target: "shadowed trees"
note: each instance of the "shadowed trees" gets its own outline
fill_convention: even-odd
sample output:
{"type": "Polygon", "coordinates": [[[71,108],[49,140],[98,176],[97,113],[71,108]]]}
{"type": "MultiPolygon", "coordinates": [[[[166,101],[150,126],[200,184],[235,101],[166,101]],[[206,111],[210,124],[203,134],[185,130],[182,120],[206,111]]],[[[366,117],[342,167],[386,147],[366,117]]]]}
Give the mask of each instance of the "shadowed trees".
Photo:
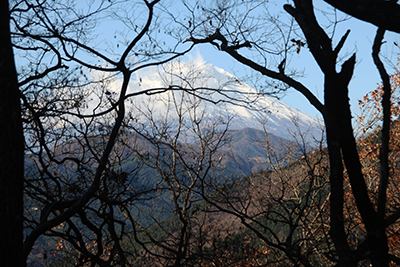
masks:
{"type": "MultiPolygon", "coordinates": [[[[2,169],[12,171],[14,176],[7,174],[1,180],[7,183],[1,188],[6,192],[2,197],[11,196],[1,206],[16,213],[1,218],[14,221],[15,227],[21,227],[21,220],[25,217],[25,238],[22,250],[16,239],[22,241],[22,229],[11,231],[5,226],[1,229],[13,235],[14,243],[18,248],[12,249],[23,267],[33,246],[43,234],[67,240],[81,257],[76,260],[80,264],[90,261],[103,266],[128,262],[121,244],[125,229],[114,209],[119,205],[128,205],[131,201],[139,199],[149,188],[138,188],[134,192],[125,182],[128,175],[134,176],[136,168],[127,171],[117,167],[128,157],[118,144],[122,126],[127,123],[125,102],[127,98],[148,93],[154,88],[146,88],[128,93],[129,84],[139,70],[162,64],[187,52],[191,47],[181,48],[163,44],[156,36],[162,35],[179,43],[163,19],[159,8],[156,12],[155,6],[161,1],[120,2],[106,1],[84,4],[71,1],[62,3],[29,1],[11,2],[8,14],[7,1],[2,1],[2,45],[4,60],[4,79],[16,79],[15,70],[12,63],[13,56],[9,41],[11,39],[17,61],[18,83],[4,80],[4,107],[8,107],[4,114],[4,129],[16,126],[13,130],[1,132],[12,136],[1,140],[5,151],[10,151],[10,155],[3,154],[2,169]],[[20,193],[24,156],[17,153],[25,145],[26,154],[25,213],[13,205],[21,205],[23,197],[20,193]],[[120,27],[107,36],[97,26],[112,18],[120,27]],[[87,245],[91,242],[97,243],[93,248],[87,245]],[[22,117],[23,129],[18,127],[22,117]],[[18,109],[21,100],[22,112],[18,109]],[[21,137],[25,134],[25,143],[21,137]]],[[[11,254],[4,255],[4,261],[16,263],[11,254]]],[[[166,88],[152,93],[165,92],[166,88]]]]}
{"type": "MultiPolygon", "coordinates": [[[[125,100],[143,94],[155,94],[182,87],[144,88],[128,93],[130,82],[135,78],[141,83],[138,73],[142,69],[163,64],[187,52],[196,44],[209,43],[267,78],[274,91],[286,90],[290,87],[301,93],[321,114],[325,120],[330,170],[330,222],[329,237],[335,245],[329,259],[339,266],[353,266],[362,261],[369,261],[375,266],[387,266],[397,256],[389,254],[386,229],[400,218],[399,208],[387,210],[387,192],[390,179],[389,145],[390,129],[390,82],[379,56],[385,30],[398,31],[396,22],[398,5],[393,2],[371,1],[365,2],[351,1],[351,5],[341,5],[341,1],[325,1],[353,16],[379,25],[372,51],[374,62],[383,80],[383,123],[381,135],[380,169],[376,203],[370,197],[351,121],[352,116],[348,101],[348,88],[356,62],[356,54],[343,56],[342,50],[351,31],[343,32],[337,41],[321,26],[311,0],[297,0],[283,7],[292,18],[284,21],[269,13],[264,1],[221,2],[209,8],[199,3],[194,5],[184,4],[189,11],[185,21],[179,22],[179,15],[172,20],[187,28],[189,46],[180,49],[182,30],[171,30],[171,24],[157,11],[169,9],[156,9],[160,1],[134,3],[106,1],[84,8],[73,2],[60,3],[20,1],[7,8],[7,2],[2,0],[1,33],[1,67],[5,74],[1,80],[4,109],[1,122],[4,136],[1,140],[2,149],[12,154],[1,157],[1,168],[5,170],[1,179],[6,200],[1,202],[7,216],[2,216],[2,231],[11,223],[13,251],[19,253],[22,219],[22,148],[25,143],[29,163],[38,170],[26,179],[26,205],[27,231],[21,257],[14,254],[5,254],[5,262],[15,262],[13,257],[25,260],[38,238],[45,233],[69,240],[79,254],[79,264],[91,261],[103,266],[127,261],[121,242],[125,229],[113,208],[141,198],[141,192],[153,191],[158,188],[143,188],[132,195],[126,182],[127,177],[136,173],[136,167],[126,172],[119,163],[127,155],[123,147],[123,127],[136,119],[127,115],[125,100]],[[306,45],[324,75],[324,96],[322,101],[292,75],[289,69],[290,54],[304,52],[306,45]],[[346,174],[348,179],[365,234],[357,247],[352,247],[346,229],[344,206],[346,174]],[[126,30],[100,39],[94,37],[101,34],[96,26],[107,17],[117,19],[126,30]],[[23,63],[17,68],[18,76],[17,85],[13,63],[10,35],[16,57],[23,63]],[[77,224],[82,224],[94,234],[94,238],[83,237],[77,224]],[[95,240],[99,246],[92,251],[86,245],[86,240],[95,240]],[[174,46],[165,45],[159,37],[172,38],[174,46]],[[100,245],[104,236],[110,243],[109,251],[100,245]],[[376,16],[370,16],[371,9],[365,7],[377,8],[376,16]],[[120,192],[124,199],[115,198],[115,190],[120,192]],[[94,225],[95,218],[101,218],[102,225],[94,225]],[[256,10],[263,10],[264,14],[253,16],[256,10]],[[19,110],[18,97],[23,110],[19,110]]],[[[301,252],[293,262],[309,265],[301,252]]],[[[294,247],[284,252],[291,257],[294,247]]],[[[181,222],[186,222],[185,216],[180,214],[181,222]]],[[[191,87],[189,93],[195,94],[191,87]]]]}
{"type": "MultiPolygon", "coordinates": [[[[291,22],[280,20],[269,13],[263,3],[245,3],[246,11],[234,9],[241,4],[227,3],[221,4],[216,8],[203,5],[203,12],[192,11],[200,20],[207,16],[211,22],[206,35],[200,26],[190,30],[191,37],[186,40],[196,43],[210,43],[222,51],[230,55],[238,61],[272,80],[276,80],[289,86],[301,93],[322,115],[325,123],[330,170],[330,237],[334,244],[335,252],[332,260],[339,266],[355,266],[360,260],[369,259],[373,266],[389,266],[389,256],[388,250],[386,227],[398,219],[398,211],[386,212],[386,193],[389,176],[388,148],[390,117],[390,84],[384,67],[379,57],[385,26],[377,30],[375,41],[371,49],[374,61],[385,87],[382,105],[384,112],[381,141],[382,147],[380,154],[381,172],[379,176],[378,202],[372,204],[365,182],[352,124],[352,118],[348,98],[349,87],[356,61],[356,54],[341,59],[340,55],[351,30],[341,34],[341,38],[334,40],[320,24],[316,15],[313,2],[309,0],[297,0],[285,5],[283,9],[295,19],[291,22]],[[322,102],[305,86],[293,78],[288,67],[290,56],[294,51],[289,45],[290,39],[297,48],[297,54],[305,44],[324,75],[324,93],[322,102]],[[346,225],[344,215],[344,173],[348,176],[357,208],[360,213],[366,232],[365,240],[356,248],[350,246],[349,237],[345,230],[346,225]],[[265,42],[264,23],[272,26],[267,30],[277,35],[270,34],[270,42],[265,42]],[[270,44],[274,41],[278,49],[272,50],[270,44]],[[264,11],[265,17],[260,15],[264,11]],[[299,28],[293,25],[294,21],[299,28]]],[[[354,16],[363,12],[358,9],[348,13],[354,16]]],[[[393,13],[398,8],[396,3],[393,13]]],[[[385,11],[378,7],[377,11],[385,11]]],[[[388,6],[395,4],[387,2],[388,6]]],[[[359,8],[366,7],[364,3],[359,8]]],[[[332,1],[332,5],[339,2],[332,1]]]]}

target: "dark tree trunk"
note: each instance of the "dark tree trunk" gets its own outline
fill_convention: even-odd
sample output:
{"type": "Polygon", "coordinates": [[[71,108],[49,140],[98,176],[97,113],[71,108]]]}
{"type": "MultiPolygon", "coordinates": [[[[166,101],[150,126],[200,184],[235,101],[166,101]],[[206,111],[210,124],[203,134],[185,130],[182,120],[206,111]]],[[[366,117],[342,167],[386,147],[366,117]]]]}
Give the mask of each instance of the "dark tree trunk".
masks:
{"type": "Polygon", "coordinates": [[[344,134],[343,129],[343,124],[346,119],[343,115],[344,110],[348,109],[348,103],[342,101],[347,98],[347,84],[343,84],[338,83],[339,79],[338,75],[332,73],[332,75],[326,75],[325,80],[325,103],[326,111],[324,115],[326,130],[330,164],[330,185],[331,189],[330,208],[330,235],[335,245],[335,248],[338,256],[339,262],[338,266],[355,266],[356,262],[352,257],[352,253],[349,246],[345,230],[343,210],[344,204],[344,172],[342,156],[341,141],[341,136],[344,134]]]}
{"type": "Polygon", "coordinates": [[[331,187],[331,237],[334,243],[339,260],[339,266],[353,266],[357,263],[356,255],[350,250],[347,240],[347,235],[344,231],[343,210],[343,190],[344,164],[350,181],[352,192],[355,198],[357,208],[360,213],[367,232],[367,245],[373,266],[388,266],[388,249],[383,216],[379,217],[370,200],[364,179],[351,120],[351,114],[348,93],[348,86],[352,77],[355,63],[355,54],[343,64],[340,72],[336,72],[337,56],[348,35],[349,31],[344,35],[336,47],[332,48],[332,41],[319,25],[313,12],[313,5],[311,0],[294,0],[296,8],[285,6],[286,11],[295,17],[306,37],[308,46],[315,59],[325,76],[324,94],[325,98],[325,106],[323,114],[325,120],[331,171],[330,177],[331,187]]]}
{"type": "Polygon", "coordinates": [[[22,254],[23,230],[23,208],[24,142],[22,127],[18,87],[17,78],[10,36],[8,0],[0,0],[0,170],[0,230],[1,266],[24,266],[22,254]]]}
{"type": "Polygon", "coordinates": [[[373,266],[389,266],[388,253],[388,246],[385,231],[385,224],[383,219],[378,216],[368,196],[368,191],[364,179],[351,120],[351,114],[348,96],[348,85],[352,76],[355,62],[354,56],[343,64],[342,69],[340,73],[325,74],[325,102],[326,112],[324,116],[326,128],[331,169],[330,179],[331,183],[331,236],[334,242],[339,258],[340,262],[339,266],[356,266],[357,260],[354,253],[350,250],[347,241],[347,236],[344,231],[343,212],[343,162],[346,167],[354,197],[367,231],[367,244],[373,266]]]}

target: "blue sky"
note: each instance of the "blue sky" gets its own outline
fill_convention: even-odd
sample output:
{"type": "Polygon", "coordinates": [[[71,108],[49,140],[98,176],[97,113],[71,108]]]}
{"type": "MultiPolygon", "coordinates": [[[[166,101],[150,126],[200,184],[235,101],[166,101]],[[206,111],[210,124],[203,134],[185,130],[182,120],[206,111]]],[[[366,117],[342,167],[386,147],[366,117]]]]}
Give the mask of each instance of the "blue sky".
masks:
{"type": "MultiPolygon", "coordinates": [[[[353,78],[350,84],[349,93],[351,107],[354,113],[358,113],[358,100],[362,98],[365,94],[375,89],[380,81],[379,74],[372,60],[372,45],[376,34],[377,26],[346,16],[338,10],[336,15],[339,21],[346,17],[346,20],[337,24],[333,41],[333,47],[337,44],[343,34],[349,29],[351,30],[350,34],[340,55],[344,56],[344,60],[351,56],[355,51],[357,62],[353,78]]],[[[304,76],[298,79],[306,86],[323,102],[323,75],[313,58],[307,47],[304,47],[299,54],[295,54],[290,63],[291,67],[299,70],[304,71],[304,76]]],[[[213,45],[198,45],[190,54],[191,57],[196,57],[199,53],[205,61],[234,74],[239,77],[244,76],[252,72],[249,68],[243,66],[228,55],[223,52],[217,50],[213,45]]],[[[383,46],[381,52],[389,74],[394,72],[398,57],[400,53],[400,49],[394,45],[394,42],[400,43],[400,35],[389,32],[386,32],[383,46]]],[[[310,105],[304,97],[292,89],[289,89],[281,100],[294,107],[312,115],[319,115],[318,111],[310,105]]],[[[286,0],[276,0],[272,1],[265,1],[265,6],[258,7],[256,12],[263,12],[266,8],[268,14],[277,14],[281,11],[281,15],[290,17],[283,9],[283,5],[291,2],[286,0]]],[[[335,19],[334,15],[333,8],[322,1],[314,1],[318,20],[321,25],[329,24],[327,18],[321,12],[329,12],[331,19],[335,19]]],[[[175,1],[170,7],[175,8],[182,1],[175,1]]],[[[187,0],[188,4],[196,1],[191,1],[187,0]]]]}
{"type": "MultiPolygon", "coordinates": [[[[352,30],[344,48],[350,55],[354,51],[356,54],[357,62],[353,78],[350,84],[350,101],[353,112],[358,113],[358,106],[357,102],[367,93],[375,89],[380,81],[379,74],[372,60],[372,46],[377,28],[373,25],[353,19],[351,19],[338,26],[337,32],[336,41],[340,38],[339,34],[344,34],[348,28],[352,30]]],[[[305,76],[298,79],[318,96],[323,103],[323,75],[319,68],[316,64],[309,50],[305,48],[291,60],[292,67],[296,67],[305,72],[305,76]]],[[[252,70],[243,66],[228,55],[218,50],[210,45],[199,45],[190,55],[195,57],[198,52],[205,61],[233,73],[238,76],[244,75],[252,70]]],[[[389,32],[386,32],[381,55],[388,59],[390,63],[385,59],[387,70],[390,74],[395,71],[394,67],[396,64],[397,57],[400,52],[399,48],[394,45],[394,42],[400,43],[400,35],[389,32]]],[[[318,115],[318,111],[310,105],[306,99],[299,93],[290,88],[281,100],[286,103],[311,115],[318,115]]]]}
{"type": "MultiPolygon", "coordinates": [[[[335,46],[343,34],[350,28],[351,32],[342,53],[347,58],[354,52],[356,52],[357,62],[353,79],[350,84],[350,103],[354,112],[358,112],[357,103],[367,92],[375,89],[380,81],[380,77],[372,60],[371,49],[377,27],[353,18],[344,22],[337,24],[333,43],[335,46]]],[[[307,47],[304,47],[299,54],[295,54],[291,60],[291,67],[304,71],[304,76],[298,79],[311,90],[323,103],[323,75],[316,64],[307,47]]],[[[250,69],[242,65],[225,53],[217,50],[215,47],[209,44],[199,45],[187,56],[196,58],[199,53],[205,62],[212,64],[240,77],[253,72],[250,69]]],[[[98,42],[109,52],[120,51],[123,47],[114,46],[118,43],[133,37],[132,32],[126,31],[118,32],[123,28],[123,23],[117,23],[113,17],[109,17],[108,19],[100,20],[101,24],[96,26],[97,31],[106,37],[104,42],[98,42]],[[121,36],[126,39],[115,38],[116,32],[121,36]]],[[[385,43],[382,48],[382,55],[388,59],[387,69],[389,73],[393,73],[396,64],[400,49],[394,45],[394,41],[400,44],[400,35],[388,32],[385,35],[385,43]]],[[[311,115],[318,115],[318,113],[308,102],[303,96],[292,89],[289,89],[281,100],[294,107],[311,115]]],[[[283,9],[283,5],[289,1],[283,0],[275,0],[268,3],[269,12],[282,12],[287,15],[283,9]]],[[[133,21],[137,19],[136,15],[144,15],[140,13],[145,9],[141,9],[136,6],[129,6],[131,10],[125,10],[129,16],[133,21]]],[[[314,1],[319,10],[328,10],[329,6],[320,1],[314,1]]],[[[175,0],[171,2],[170,6],[166,7],[169,11],[178,6],[182,1],[175,0]]],[[[339,18],[343,17],[343,14],[338,13],[339,18]]],[[[192,4],[192,1],[188,0],[186,1],[192,4]]],[[[184,46],[189,44],[180,44],[184,46]]]]}

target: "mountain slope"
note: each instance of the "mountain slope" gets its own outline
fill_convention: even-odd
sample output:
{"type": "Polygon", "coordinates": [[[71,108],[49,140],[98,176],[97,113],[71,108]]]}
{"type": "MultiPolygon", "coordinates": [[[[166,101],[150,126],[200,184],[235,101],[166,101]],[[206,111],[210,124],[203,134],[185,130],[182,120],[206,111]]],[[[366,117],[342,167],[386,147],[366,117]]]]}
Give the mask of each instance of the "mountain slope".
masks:
{"type": "Polygon", "coordinates": [[[320,139],[322,135],[321,127],[322,123],[319,119],[294,108],[277,99],[257,90],[226,71],[211,64],[202,62],[193,63],[180,62],[167,64],[162,70],[156,73],[143,73],[140,79],[142,88],[132,86],[131,90],[135,92],[139,91],[143,88],[171,88],[159,94],[139,96],[136,100],[136,113],[151,109],[152,117],[156,114],[161,118],[167,114],[170,122],[174,119],[174,106],[178,105],[190,112],[190,109],[198,109],[197,114],[204,112],[204,116],[210,118],[219,118],[223,117],[226,121],[230,120],[230,130],[236,130],[246,128],[252,128],[260,130],[266,129],[270,133],[288,139],[292,139],[300,133],[308,134],[307,140],[312,140],[313,137],[320,139]],[[186,89],[186,96],[182,98],[183,93],[180,88],[186,89]],[[182,99],[185,103],[181,104],[182,99]]]}
{"type": "Polygon", "coordinates": [[[224,89],[231,92],[229,96],[239,101],[231,101],[222,105],[216,106],[207,106],[207,112],[215,114],[224,110],[230,115],[234,116],[230,129],[235,129],[252,128],[262,130],[266,129],[267,132],[287,139],[294,139],[294,136],[298,135],[299,131],[303,134],[307,134],[310,141],[314,137],[320,139],[322,134],[321,127],[323,122],[317,118],[294,108],[277,99],[265,94],[261,94],[254,88],[243,82],[239,81],[236,77],[222,69],[208,64],[207,67],[216,79],[220,81],[229,80],[235,82],[225,82],[226,85],[224,89]]]}

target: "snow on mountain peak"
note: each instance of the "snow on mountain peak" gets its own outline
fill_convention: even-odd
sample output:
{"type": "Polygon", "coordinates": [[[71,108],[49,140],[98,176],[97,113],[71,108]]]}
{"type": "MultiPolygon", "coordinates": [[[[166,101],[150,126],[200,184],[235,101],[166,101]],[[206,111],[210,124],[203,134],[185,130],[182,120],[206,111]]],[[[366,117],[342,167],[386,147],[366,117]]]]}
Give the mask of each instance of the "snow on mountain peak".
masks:
{"type": "MultiPolygon", "coordinates": [[[[265,128],[269,133],[289,139],[293,139],[301,133],[307,133],[307,141],[315,137],[318,141],[322,136],[322,121],[312,116],[294,108],[277,99],[265,94],[260,94],[256,89],[241,81],[237,77],[222,69],[210,64],[202,62],[189,63],[183,62],[173,62],[162,67],[162,71],[147,73],[147,76],[141,76],[142,84],[145,84],[147,80],[154,84],[158,80],[166,86],[177,85],[181,87],[185,87],[189,90],[195,88],[210,88],[213,90],[197,90],[195,93],[216,103],[203,102],[202,105],[208,117],[219,117],[223,114],[232,117],[230,129],[254,128],[263,130],[265,128]]],[[[167,92],[161,99],[159,95],[154,96],[159,99],[150,101],[156,106],[159,114],[166,114],[165,110],[167,107],[162,108],[173,99],[167,92]],[[158,101],[162,101],[161,105],[158,101]]]]}
{"type": "Polygon", "coordinates": [[[232,81],[230,82],[225,82],[224,90],[228,91],[234,91],[232,98],[243,100],[243,102],[237,101],[234,103],[227,102],[221,105],[207,108],[208,112],[214,112],[225,110],[230,115],[235,115],[231,123],[231,129],[242,129],[248,127],[263,130],[265,126],[267,132],[292,140],[294,136],[298,136],[299,132],[308,135],[306,139],[310,140],[315,138],[319,141],[322,136],[322,128],[323,122],[319,119],[292,107],[289,105],[273,97],[264,94],[260,94],[256,89],[241,81],[237,77],[226,71],[210,64],[207,65],[208,70],[218,77],[218,80],[232,81]]]}

